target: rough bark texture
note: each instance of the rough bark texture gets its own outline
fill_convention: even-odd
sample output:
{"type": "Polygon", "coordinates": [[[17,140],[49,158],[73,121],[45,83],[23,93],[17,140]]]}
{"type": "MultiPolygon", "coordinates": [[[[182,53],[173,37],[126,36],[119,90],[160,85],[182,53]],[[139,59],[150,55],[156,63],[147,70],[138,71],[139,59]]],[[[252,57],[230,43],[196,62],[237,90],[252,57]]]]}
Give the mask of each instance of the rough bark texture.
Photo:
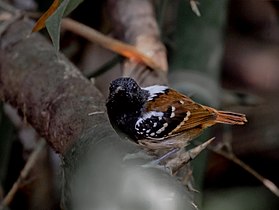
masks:
{"type": "Polygon", "coordinates": [[[87,114],[98,111],[104,111],[103,103],[104,101],[96,88],[86,79],[79,72],[63,55],[53,53],[53,48],[44,38],[36,34],[30,34],[32,25],[24,20],[20,20],[13,23],[6,31],[1,38],[1,61],[0,84],[1,98],[19,109],[28,121],[41,135],[45,137],[56,152],[63,154],[72,144],[79,135],[91,127],[95,116],[90,116],[87,114]]]}

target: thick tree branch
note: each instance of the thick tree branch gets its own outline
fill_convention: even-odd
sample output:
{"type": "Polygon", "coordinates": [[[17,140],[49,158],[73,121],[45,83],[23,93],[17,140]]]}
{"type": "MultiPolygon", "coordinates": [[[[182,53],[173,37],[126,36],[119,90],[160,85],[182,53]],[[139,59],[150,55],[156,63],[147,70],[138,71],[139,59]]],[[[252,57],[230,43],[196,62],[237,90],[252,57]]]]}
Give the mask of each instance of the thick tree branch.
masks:
{"type": "Polygon", "coordinates": [[[31,24],[24,20],[20,20],[13,23],[6,31],[1,38],[1,52],[0,93],[2,99],[10,103],[21,110],[23,115],[41,135],[45,137],[56,152],[63,154],[73,143],[80,134],[92,127],[94,117],[87,114],[97,111],[104,111],[102,96],[94,86],[86,79],[79,72],[63,55],[53,53],[53,49],[42,36],[35,34],[30,34],[31,24]]]}

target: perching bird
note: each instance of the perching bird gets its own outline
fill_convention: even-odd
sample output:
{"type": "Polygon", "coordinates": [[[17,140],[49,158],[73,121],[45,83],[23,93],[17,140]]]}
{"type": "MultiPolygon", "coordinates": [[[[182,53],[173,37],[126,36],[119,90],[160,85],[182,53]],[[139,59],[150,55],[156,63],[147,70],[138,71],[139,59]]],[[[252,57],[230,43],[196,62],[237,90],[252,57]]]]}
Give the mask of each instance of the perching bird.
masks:
{"type": "Polygon", "coordinates": [[[112,81],[109,90],[109,96],[106,105],[109,118],[112,124],[136,141],[146,139],[152,141],[163,141],[169,138],[182,134],[185,138],[183,141],[189,141],[201,134],[204,129],[218,123],[243,125],[247,120],[244,114],[225,111],[219,111],[213,108],[196,103],[188,97],[166,86],[157,85],[141,88],[132,78],[124,77],[112,81]]]}

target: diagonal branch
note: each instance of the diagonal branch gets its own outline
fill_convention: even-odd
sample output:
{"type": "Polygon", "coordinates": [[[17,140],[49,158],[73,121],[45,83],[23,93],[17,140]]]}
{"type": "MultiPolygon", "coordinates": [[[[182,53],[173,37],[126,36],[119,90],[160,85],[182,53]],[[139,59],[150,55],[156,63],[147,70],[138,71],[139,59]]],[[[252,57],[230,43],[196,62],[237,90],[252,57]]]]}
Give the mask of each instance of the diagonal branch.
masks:
{"type": "Polygon", "coordinates": [[[128,58],[134,61],[136,61],[146,65],[155,70],[160,70],[161,67],[154,61],[149,57],[139,51],[133,46],[119,41],[110,37],[106,36],[95,30],[83,24],[71,19],[67,18],[66,18],[62,20],[62,28],[66,29],[75,33],[89,40],[90,41],[100,45],[103,47],[128,58]]]}
{"type": "Polygon", "coordinates": [[[229,149],[228,152],[223,149],[219,147],[210,147],[212,146],[208,147],[208,148],[217,154],[218,154],[230,160],[242,168],[253,176],[257,179],[268,189],[278,197],[279,197],[279,188],[272,182],[260,174],[248,165],[242,161],[229,149]]]}
{"type": "Polygon", "coordinates": [[[9,192],[5,197],[3,200],[1,205],[0,204],[0,209],[4,208],[4,207],[9,205],[14,197],[18,189],[22,184],[25,180],[29,174],[30,171],[36,162],[38,158],[38,157],[45,146],[46,145],[44,139],[40,139],[36,147],[30,156],[24,167],[20,173],[20,175],[16,181],[13,185],[9,192]],[[4,206],[1,206],[2,204],[4,206]]]}

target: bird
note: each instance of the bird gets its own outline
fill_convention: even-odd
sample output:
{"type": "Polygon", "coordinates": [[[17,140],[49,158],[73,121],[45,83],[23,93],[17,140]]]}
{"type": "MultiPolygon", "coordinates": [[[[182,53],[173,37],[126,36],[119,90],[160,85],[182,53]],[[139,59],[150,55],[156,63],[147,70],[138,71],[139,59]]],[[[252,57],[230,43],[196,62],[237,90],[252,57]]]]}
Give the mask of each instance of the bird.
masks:
{"type": "Polygon", "coordinates": [[[227,111],[221,111],[214,108],[197,103],[187,96],[167,86],[161,85],[156,85],[145,87],[140,87],[135,80],[129,77],[121,77],[112,81],[109,88],[109,95],[106,104],[108,116],[112,125],[136,142],[142,141],[146,143],[151,142],[162,143],[163,147],[181,147],[185,146],[185,142],[189,141],[197,137],[207,128],[216,124],[244,125],[247,121],[245,114],[227,111]],[[184,137],[176,144],[177,140],[168,140],[181,135],[184,137]]]}

